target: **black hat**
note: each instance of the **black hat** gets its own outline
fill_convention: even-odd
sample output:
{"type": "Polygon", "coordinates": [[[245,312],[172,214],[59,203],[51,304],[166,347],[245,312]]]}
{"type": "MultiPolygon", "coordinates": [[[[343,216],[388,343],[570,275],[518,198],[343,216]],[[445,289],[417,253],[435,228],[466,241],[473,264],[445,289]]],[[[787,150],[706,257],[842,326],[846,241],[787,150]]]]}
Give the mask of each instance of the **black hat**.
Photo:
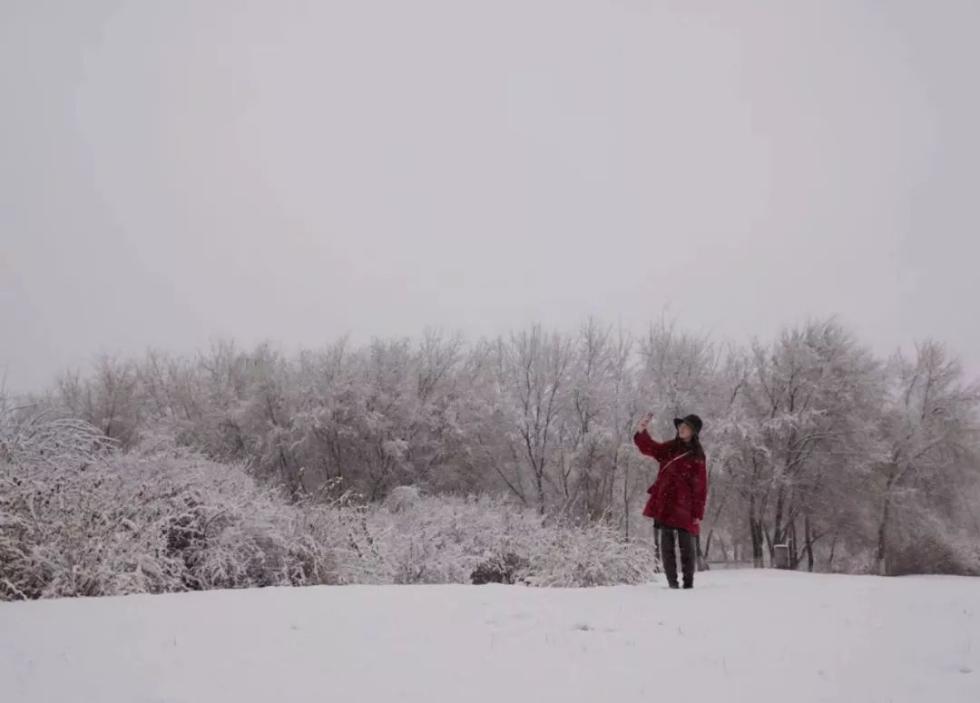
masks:
{"type": "Polygon", "coordinates": [[[682,424],[688,424],[694,431],[695,435],[699,435],[703,425],[701,418],[695,414],[691,414],[683,418],[675,418],[673,421],[676,429],[682,424]]]}

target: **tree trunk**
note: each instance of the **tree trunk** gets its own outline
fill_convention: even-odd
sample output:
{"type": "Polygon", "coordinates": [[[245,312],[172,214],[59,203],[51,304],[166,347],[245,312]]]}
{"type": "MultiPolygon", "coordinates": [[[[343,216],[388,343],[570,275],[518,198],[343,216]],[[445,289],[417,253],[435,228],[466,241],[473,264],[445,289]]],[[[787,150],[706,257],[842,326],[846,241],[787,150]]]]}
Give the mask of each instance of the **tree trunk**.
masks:
{"type": "Polygon", "coordinates": [[[702,551],[700,535],[695,536],[696,558],[697,571],[708,571],[708,566],[706,561],[704,552],[702,551]]]}
{"type": "Polygon", "coordinates": [[[752,547],[753,565],[756,568],[764,568],[764,555],[763,551],[764,547],[763,528],[761,521],[754,518],[754,516],[750,516],[750,531],[752,547]]]}
{"type": "Polygon", "coordinates": [[[539,514],[544,515],[545,513],[545,503],[544,476],[544,470],[542,465],[541,469],[536,467],[535,474],[539,514]]]}
{"type": "Polygon", "coordinates": [[[830,551],[828,559],[827,568],[828,572],[833,572],[832,565],[834,559],[836,547],[838,540],[838,532],[835,530],[832,538],[830,551]]]}
{"type": "Polygon", "coordinates": [[[783,526],[784,502],[785,493],[784,489],[781,485],[777,492],[777,497],[774,517],[772,534],[770,540],[770,551],[772,551],[772,545],[777,544],[781,544],[785,542],[786,534],[783,526]]]}
{"type": "Polygon", "coordinates": [[[719,535],[717,540],[722,557],[722,561],[730,561],[732,557],[729,552],[728,546],[721,535],[719,535]]]}
{"type": "Polygon", "coordinates": [[[888,530],[890,524],[891,502],[891,482],[890,480],[886,490],[882,514],[878,531],[878,541],[876,555],[876,564],[875,571],[880,575],[887,575],[887,552],[888,530]]]}
{"type": "Polygon", "coordinates": [[[630,498],[629,494],[630,480],[629,464],[627,462],[624,466],[623,491],[622,495],[623,501],[624,540],[628,542],[630,537],[629,529],[630,525],[630,498]]]}
{"type": "Polygon", "coordinates": [[[814,571],[814,557],[812,535],[810,520],[807,513],[804,517],[805,549],[807,557],[807,565],[809,573],[814,571]]]}
{"type": "Polygon", "coordinates": [[[794,517],[788,526],[787,533],[790,562],[792,570],[797,570],[801,556],[798,547],[798,543],[796,525],[796,521],[794,517]]]}

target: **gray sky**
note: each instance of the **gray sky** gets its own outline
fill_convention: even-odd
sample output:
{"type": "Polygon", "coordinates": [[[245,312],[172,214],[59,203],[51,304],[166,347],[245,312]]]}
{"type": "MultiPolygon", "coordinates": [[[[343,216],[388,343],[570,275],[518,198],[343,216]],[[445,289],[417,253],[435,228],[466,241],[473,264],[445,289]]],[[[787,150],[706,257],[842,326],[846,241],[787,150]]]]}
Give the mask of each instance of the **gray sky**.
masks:
{"type": "Polygon", "coordinates": [[[639,328],[665,311],[687,327],[720,339],[770,335],[783,324],[833,312],[882,353],[930,335],[948,342],[975,375],[980,369],[980,326],[976,322],[978,229],[980,2],[709,2],[642,0],[360,0],[356,2],[141,2],[0,0],[0,359],[10,391],[37,389],[67,366],[85,366],[100,351],[138,355],[148,346],[191,352],[217,338],[278,341],[284,348],[318,344],[340,336],[415,335],[427,325],[489,335],[535,322],[570,330],[589,315],[639,328]]]}

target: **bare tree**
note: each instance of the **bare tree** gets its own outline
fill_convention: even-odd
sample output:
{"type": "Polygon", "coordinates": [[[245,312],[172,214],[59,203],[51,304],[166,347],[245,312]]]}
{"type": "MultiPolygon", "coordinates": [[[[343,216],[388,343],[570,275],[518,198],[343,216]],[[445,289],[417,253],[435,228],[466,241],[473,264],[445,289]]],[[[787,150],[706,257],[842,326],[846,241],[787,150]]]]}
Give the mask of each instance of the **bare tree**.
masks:
{"type": "Polygon", "coordinates": [[[915,360],[907,360],[900,353],[892,359],[891,370],[895,384],[884,420],[884,434],[888,450],[887,459],[879,465],[881,510],[878,524],[875,569],[880,574],[889,573],[889,552],[897,502],[928,485],[938,483],[954,486],[963,480],[963,471],[976,472],[976,464],[969,456],[975,452],[978,431],[977,410],[980,405],[980,385],[965,383],[961,366],[940,343],[928,341],[917,345],[915,360]]]}
{"type": "Polygon", "coordinates": [[[527,471],[531,480],[539,512],[544,513],[547,507],[547,489],[552,486],[557,492],[558,486],[553,475],[555,461],[553,456],[557,443],[558,426],[562,406],[567,400],[567,380],[573,357],[572,341],[566,336],[558,333],[545,333],[539,325],[528,330],[512,335],[508,341],[498,340],[500,381],[516,433],[512,447],[515,456],[520,455],[523,459],[517,466],[527,471]]]}

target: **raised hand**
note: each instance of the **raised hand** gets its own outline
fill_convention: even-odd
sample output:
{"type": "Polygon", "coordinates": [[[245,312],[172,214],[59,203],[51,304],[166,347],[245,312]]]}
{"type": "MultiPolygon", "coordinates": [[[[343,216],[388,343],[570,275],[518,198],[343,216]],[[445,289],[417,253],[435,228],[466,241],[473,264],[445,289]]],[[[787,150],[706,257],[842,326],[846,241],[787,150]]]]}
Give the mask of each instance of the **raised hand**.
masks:
{"type": "Polygon", "coordinates": [[[640,420],[636,430],[637,433],[641,433],[647,430],[648,425],[653,419],[653,413],[648,412],[640,420]]]}

